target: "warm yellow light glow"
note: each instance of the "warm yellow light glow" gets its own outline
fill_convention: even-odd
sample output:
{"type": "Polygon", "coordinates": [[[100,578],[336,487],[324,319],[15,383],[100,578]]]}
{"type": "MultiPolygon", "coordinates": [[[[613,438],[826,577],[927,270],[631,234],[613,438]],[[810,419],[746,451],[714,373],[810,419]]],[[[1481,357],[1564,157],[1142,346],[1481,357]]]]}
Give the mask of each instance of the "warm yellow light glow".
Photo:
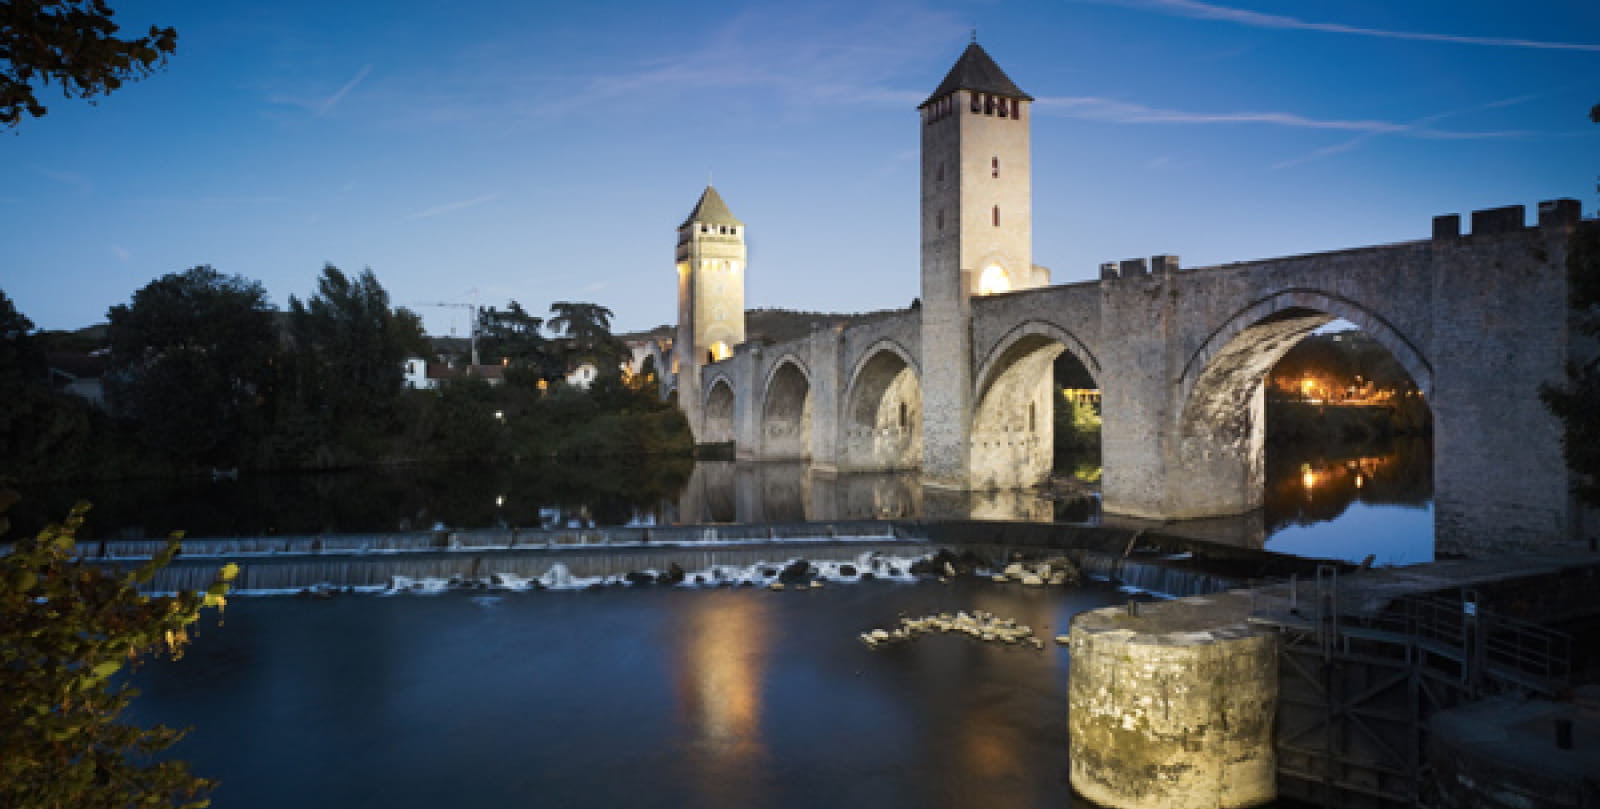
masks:
{"type": "Polygon", "coordinates": [[[1302,478],[1303,487],[1308,490],[1314,488],[1317,481],[1315,472],[1307,466],[1303,467],[1302,478]]]}
{"type": "Polygon", "coordinates": [[[713,357],[714,361],[721,361],[732,356],[732,350],[725,341],[719,341],[711,346],[710,350],[713,357]]]}
{"type": "Polygon", "coordinates": [[[682,276],[686,275],[689,271],[689,264],[686,262],[678,262],[676,266],[678,274],[682,276]]]}
{"type": "Polygon", "coordinates": [[[1362,488],[1364,480],[1362,476],[1358,474],[1354,478],[1354,484],[1357,489],[1362,488]]]}
{"type": "Polygon", "coordinates": [[[985,295],[1007,292],[1011,290],[1011,283],[1009,277],[1004,269],[997,265],[990,265],[983,270],[980,276],[978,294],[985,295]]]}

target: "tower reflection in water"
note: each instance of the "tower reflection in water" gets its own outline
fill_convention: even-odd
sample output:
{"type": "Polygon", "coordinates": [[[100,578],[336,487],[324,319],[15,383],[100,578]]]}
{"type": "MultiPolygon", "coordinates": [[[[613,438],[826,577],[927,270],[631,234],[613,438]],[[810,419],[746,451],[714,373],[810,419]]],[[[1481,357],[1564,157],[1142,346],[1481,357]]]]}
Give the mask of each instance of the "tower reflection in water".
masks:
{"type": "Polygon", "coordinates": [[[771,654],[768,640],[774,632],[769,602],[730,592],[700,593],[677,606],[684,617],[672,647],[678,651],[676,689],[685,739],[674,747],[687,752],[686,761],[694,772],[688,786],[702,795],[697,804],[711,806],[759,806],[762,790],[770,780],[769,752],[762,736],[762,692],[766,664],[771,654]]]}
{"type": "Polygon", "coordinates": [[[1098,515],[1097,501],[1086,499],[1062,501],[1036,489],[969,492],[925,489],[915,472],[820,474],[801,463],[779,462],[742,463],[728,462],[698,462],[677,501],[664,510],[670,523],[748,523],[805,521],[936,518],[1092,522],[1098,515]]]}

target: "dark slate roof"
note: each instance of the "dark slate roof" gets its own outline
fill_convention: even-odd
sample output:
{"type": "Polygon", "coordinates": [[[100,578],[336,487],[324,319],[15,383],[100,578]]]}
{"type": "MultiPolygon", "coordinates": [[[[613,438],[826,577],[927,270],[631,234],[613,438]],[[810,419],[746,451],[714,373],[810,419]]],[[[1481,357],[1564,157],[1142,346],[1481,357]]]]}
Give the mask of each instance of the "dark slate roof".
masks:
{"type": "Polygon", "coordinates": [[[684,227],[693,222],[715,225],[743,226],[742,222],[733,216],[730,210],[713,186],[708,185],[694,209],[680,227],[684,227]]]}
{"type": "Polygon", "coordinates": [[[919,108],[959,90],[966,90],[1032,101],[1033,97],[1023,92],[976,42],[972,42],[963,53],[938,87],[919,108]]]}

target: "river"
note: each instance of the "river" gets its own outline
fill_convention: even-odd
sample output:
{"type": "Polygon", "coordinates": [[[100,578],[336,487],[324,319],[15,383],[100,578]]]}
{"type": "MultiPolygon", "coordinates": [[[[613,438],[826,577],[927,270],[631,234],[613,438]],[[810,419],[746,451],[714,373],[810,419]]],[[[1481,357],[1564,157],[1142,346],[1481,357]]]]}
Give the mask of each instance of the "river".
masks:
{"type": "MultiPolygon", "coordinates": [[[[914,474],[814,475],[799,464],[696,462],[680,459],[643,459],[629,462],[543,463],[395,467],[315,474],[242,475],[236,480],[133,481],[104,484],[22,487],[24,498],[13,510],[14,532],[33,532],[48,519],[59,519],[76,499],[88,499],[94,506],[79,539],[160,537],[180,529],[193,537],[392,532],[444,527],[456,528],[642,525],[690,523],[958,517],[1094,523],[1102,519],[1096,498],[1054,499],[1035,492],[949,493],[922,487],[914,474]]],[[[1268,444],[1264,509],[1243,517],[1163,525],[1161,529],[1279,551],[1359,561],[1372,554],[1377,564],[1411,564],[1433,560],[1432,452],[1425,440],[1399,440],[1377,447],[1317,447],[1268,444]]],[[[1086,464],[1079,474],[1097,478],[1099,468],[1086,464]]]]}
{"type": "MultiPolygon", "coordinates": [[[[221,624],[208,615],[182,659],[149,661],[130,676],[142,693],[127,715],[132,721],[195,727],[172,753],[222,784],[213,796],[216,809],[482,806],[643,807],[1050,807],[1085,805],[1067,786],[1067,651],[1051,642],[1038,650],[939,634],[889,648],[868,649],[857,633],[894,625],[901,615],[983,610],[1030,625],[1045,639],[1064,631],[1073,614],[1130,598],[1107,583],[1033,589],[974,578],[941,582],[900,578],[773,592],[760,587],[642,586],[563,591],[413,590],[319,598],[285,596],[232,599],[221,624]]],[[[91,535],[132,537],[185,526],[198,535],[397,530],[432,525],[662,524],[678,521],[920,516],[957,511],[998,518],[1100,520],[1092,500],[1066,504],[1031,495],[930,496],[908,475],[819,478],[791,465],[700,464],[567,468],[539,466],[424,468],[110,488],[100,492],[91,535]]],[[[1318,555],[1409,563],[1433,556],[1428,454],[1425,445],[1356,452],[1272,451],[1265,510],[1241,522],[1242,541],[1318,555]]]]}

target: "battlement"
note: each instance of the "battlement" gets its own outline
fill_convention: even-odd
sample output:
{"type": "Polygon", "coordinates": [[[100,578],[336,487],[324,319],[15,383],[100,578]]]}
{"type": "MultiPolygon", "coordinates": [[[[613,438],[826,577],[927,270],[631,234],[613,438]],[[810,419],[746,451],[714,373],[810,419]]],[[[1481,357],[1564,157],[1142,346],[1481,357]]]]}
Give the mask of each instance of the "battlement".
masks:
{"type": "Polygon", "coordinates": [[[1101,273],[1101,280],[1113,280],[1151,275],[1169,275],[1182,271],[1178,255],[1158,254],[1147,259],[1142,257],[1126,259],[1116,262],[1105,262],[1100,265],[1101,273]]]}
{"type": "MultiPolygon", "coordinates": [[[[1527,227],[1525,206],[1514,205],[1473,211],[1470,216],[1472,236],[1503,234],[1522,230],[1527,227]]],[[[1581,206],[1578,200],[1567,198],[1542,201],[1538,204],[1538,228],[1556,228],[1575,224],[1581,217],[1581,206]]],[[[1434,216],[1432,238],[1436,240],[1461,238],[1461,216],[1457,214],[1434,216]]]]}

